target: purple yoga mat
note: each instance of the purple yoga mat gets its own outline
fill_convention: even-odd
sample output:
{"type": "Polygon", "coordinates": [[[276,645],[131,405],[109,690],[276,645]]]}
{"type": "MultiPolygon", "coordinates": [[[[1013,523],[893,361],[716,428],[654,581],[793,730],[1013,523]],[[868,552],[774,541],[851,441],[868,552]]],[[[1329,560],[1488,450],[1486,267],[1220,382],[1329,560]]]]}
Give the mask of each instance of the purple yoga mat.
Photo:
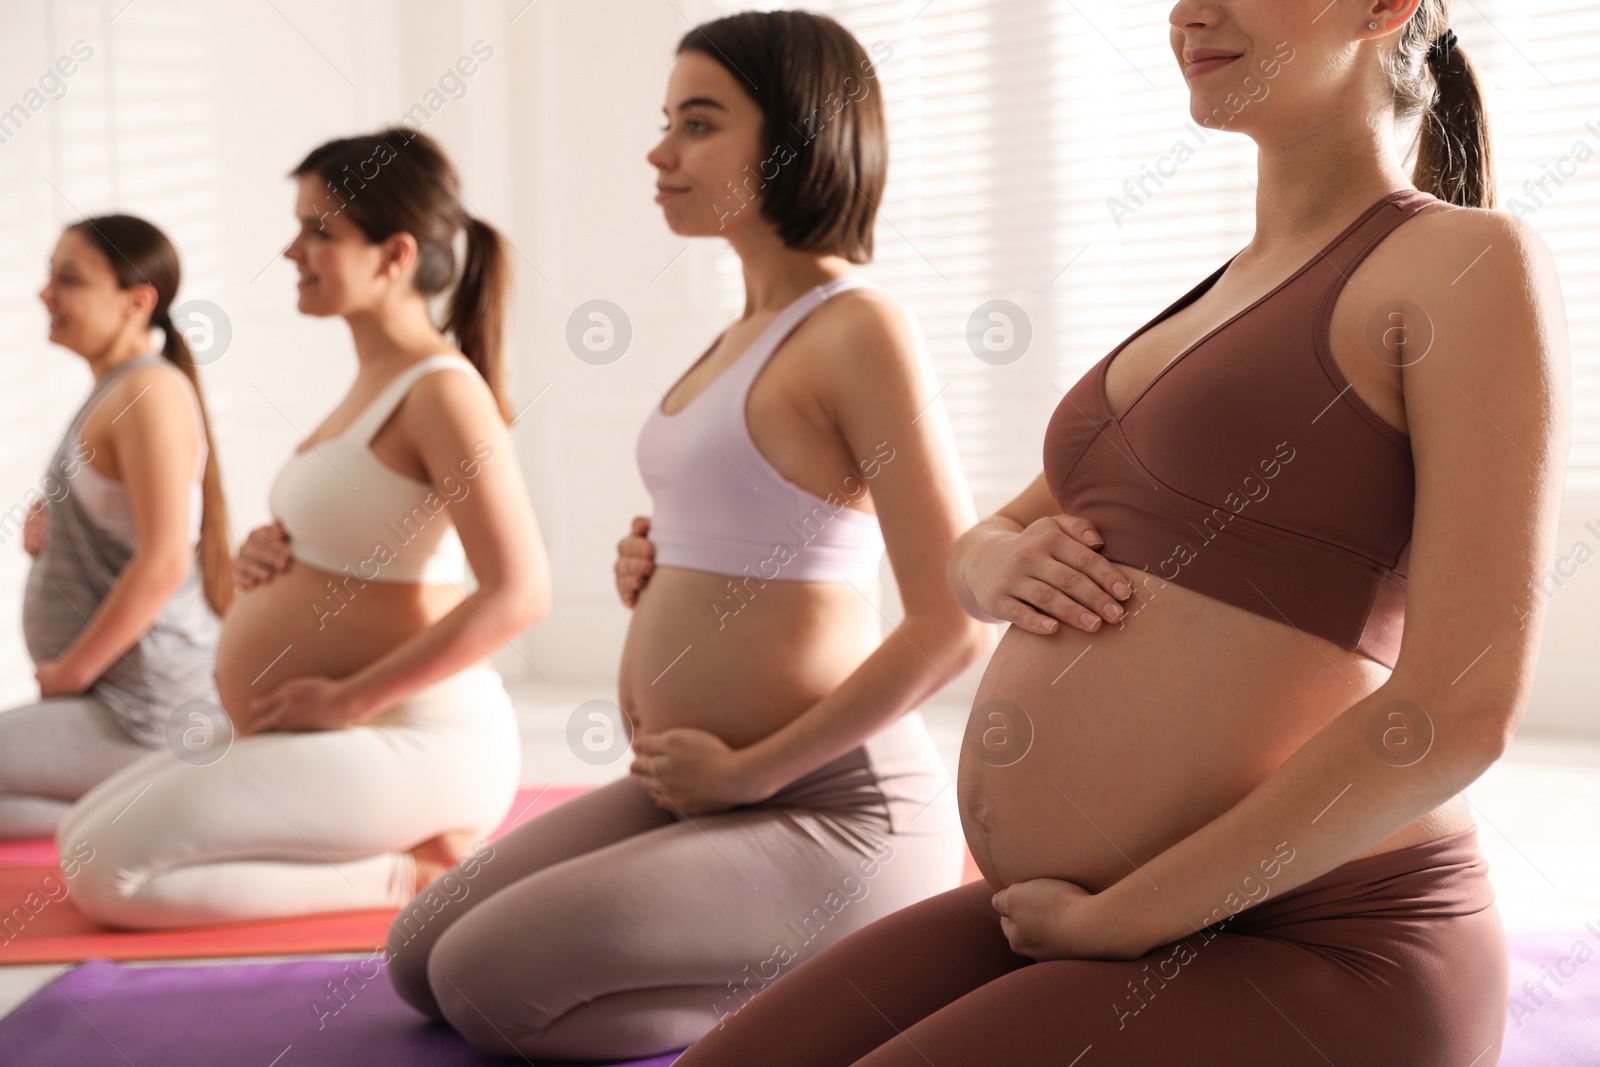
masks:
{"type": "MultiPolygon", "coordinates": [[[[524,1061],[478,1054],[447,1026],[429,1022],[396,997],[385,973],[374,974],[377,962],[364,958],[352,960],[319,959],[267,964],[134,967],[93,959],[56,979],[0,1021],[0,1062],[42,1067],[214,1067],[219,1064],[246,1064],[261,1067],[324,1067],[377,1063],[389,1067],[499,1067],[524,1061]],[[330,981],[345,991],[338,998],[328,990],[330,981]]],[[[669,1067],[682,1050],[646,1059],[623,1061],[633,1067],[669,1067]]]]}
{"type": "MultiPolygon", "coordinates": [[[[261,1067],[325,1067],[354,1063],[408,1067],[498,1067],[515,1061],[476,1054],[448,1027],[427,1022],[396,998],[384,974],[363,981],[374,965],[366,960],[316,960],[268,964],[131,967],[94,959],[57,979],[0,1021],[0,1060],[38,1067],[209,1067],[220,1063],[257,1064],[261,1067]],[[346,991],[338,999],[327,990],[331,981],[346,991]]],[[[1578,931],[1511,935],[1511,999],[1499,1067],[1600,1067],[1600,923],[1578,931]]],[[[634,1067],[668,1067],[680,1053],[629,1062],[634,1067]]]]}
{"type": "Polygon", "coordinates": [[[1511,956],[1508,1016],[1499,1067],[1597,1067],[1600,1063],[1600,923],[1590,923],[1583,930],[1516,934],[1508,938],[1511,956]]]}

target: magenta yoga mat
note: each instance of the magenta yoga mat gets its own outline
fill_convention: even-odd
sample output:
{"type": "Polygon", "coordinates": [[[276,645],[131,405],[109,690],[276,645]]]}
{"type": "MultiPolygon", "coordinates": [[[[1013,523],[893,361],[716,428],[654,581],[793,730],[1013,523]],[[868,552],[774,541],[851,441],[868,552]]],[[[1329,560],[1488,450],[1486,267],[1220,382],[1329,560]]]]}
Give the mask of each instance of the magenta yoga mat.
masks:
{"type": "MultiPolygon", "coordinates": [[[[329,1067],[352,1064],[381,1064],[385,1067],[498,1067],[523,1061],[477,1053],[446,1025],[428,1021],[397,998],[377,958],[253,964],[135,967],[91,959],[50,983],[0,1022],[0,1061],[39,1067],[211,1067],[220,1064],[254,1064],[263,1067],[329,1067]]],[[[655,1057],[618,1062],[634,1067],[667,1067],[681,1054],[680,1050],[655,1057]]]]}

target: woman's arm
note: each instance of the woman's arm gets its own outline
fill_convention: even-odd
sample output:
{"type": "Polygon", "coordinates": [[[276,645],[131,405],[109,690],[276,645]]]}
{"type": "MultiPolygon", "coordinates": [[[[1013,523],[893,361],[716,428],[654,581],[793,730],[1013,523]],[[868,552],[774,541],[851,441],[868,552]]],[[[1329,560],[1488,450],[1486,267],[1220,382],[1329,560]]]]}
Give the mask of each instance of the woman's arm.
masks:
{"type": "Polygon", "coordinates": [[[1404,294],[1427,313],[1436,331],[1432,352],[1403,368],[1403,387],[1416,476],[1416,498],[1404,637],[1393,674],[1382,687],[1325,726],[1234,807],[1083,904],[1078,929],[1100,928],[1133,955],[1196,931],[1262,898],[1247,895],[1281,843],[1294,851],[1271,883],[1279,892],[1303,884],[1367,851],[1457,795],[1500,757],[1522,717],[1529,696],[1543,619],[1536,609],[1538,582],[1551,563],[1569,442],[1570,360],[1558,279],[1547,247],[1528,225],[1506,214],[1462,210],[1445,216],[1425,262],[1419,256],[1385,292],[1404,294]]]}
{"type": "Polygon", "coordinates": [[[549,613],[552,581],[544,544],[508,430],[484,381],[461,373],[435,372],[420,379],[398,411],[407,439],[414,443],[436,493],[445,499],[478,585],[470,595],[436,622],[344,680],[350,722],[357,722],[423,687],[455,673],[506,645],[512,638],[549,613]]]}
{"type": "Polygon", "coordinates": [[[199,457],[201,429],[195,420],[192,395],[173,368],[153,366],[130,369],[104,401],[109,409],[121,412],[111,425],[109,446],[114,476],[125,486],[138,539],[135,551],[82,631],[45,673],[53,677],[52,691],[43,696],[82,693],[132,647],[154,622],[195,563],[194,546],[188,542],[189,489],[199,457]]]}

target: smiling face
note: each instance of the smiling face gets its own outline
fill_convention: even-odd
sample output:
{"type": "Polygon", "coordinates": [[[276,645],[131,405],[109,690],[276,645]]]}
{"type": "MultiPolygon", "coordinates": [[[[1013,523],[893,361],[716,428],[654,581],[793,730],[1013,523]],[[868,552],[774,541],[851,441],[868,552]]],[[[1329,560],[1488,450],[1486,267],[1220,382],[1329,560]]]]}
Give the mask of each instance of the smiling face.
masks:
{"type": "Polygon", "coordinates": [[[380,243],[370,242],[318,175],[310,174],[299,177],[296,204],[299,232],[283,254],[299,268],[297,309],[302,313],[315,316],[345,315],[375,308],[397,284],[409,284],[404,271],[408,259],[401,250],[410,235],[398,234],[380,243]]]}
{"type": "Polygon", "coordinates": [[[760,215],[760,180],[762,111],[727,68],[704,54],[693,50],[680,53],[669,80],[665,105],[666,123],[662,140],[648,153],[647,160],[658,172],[657,198],[670,229],[680,236],[732,236],[749,227],[773,227],[760,215]]]}
{"type": "Polygon", "coordinates": [[[1402,25],[1416,9],[1418,0],[1230,0],[1179,0],[1169,15],[1171,47],[1190,92],[1190,111],[1195,122],[1206,127],[1246,133],[1260,140],[1299,135],[1339,108],[1380,105],[1387,91],[1371,49],[1362,47],[1370,40],[1402,25]],[[1368,30],[1368,21],[1379,21],[1378,30],[1368,30]]]}
{"type": "Polygon", "coordinates": [[[140,285],[122,290],[107,258],[96,245],[71,228],[62,234],[51,256],[49,281],[38,294],[50,317],[48,340],[86,356],[107,350],[126,330],[147,328],[156,293],[151,285],[140,285]]]}

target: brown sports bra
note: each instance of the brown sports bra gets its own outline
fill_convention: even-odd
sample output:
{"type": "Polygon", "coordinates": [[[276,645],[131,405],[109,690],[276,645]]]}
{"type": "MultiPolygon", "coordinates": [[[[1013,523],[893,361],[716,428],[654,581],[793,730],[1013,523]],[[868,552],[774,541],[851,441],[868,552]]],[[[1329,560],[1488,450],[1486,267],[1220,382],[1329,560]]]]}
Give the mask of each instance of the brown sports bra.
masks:
{"type": "Polygon", "coordinates": [[[1373,412],[1350,387],[1330,354],[1329,329],[1335,301],[1352,272],[1391,231],[1437,198],[1409,188],[1391,193],[1371,206],[1313,259],[1259,300],[1200,339],[1159,372],[1120,415],[1112,415],[1103,384],[1108,365],[1136,336],[1197,300],[1224,273],[1227,263],[1102,358],[1068,391],[1048,423],[1043,452],[1046,480],[1062,513],[1089,518],[1105,540],[1101,555],[1337,643],[1393,669],[1401,639],[1414,500],[1414,471],[1408,437],[1373,412]]]}

